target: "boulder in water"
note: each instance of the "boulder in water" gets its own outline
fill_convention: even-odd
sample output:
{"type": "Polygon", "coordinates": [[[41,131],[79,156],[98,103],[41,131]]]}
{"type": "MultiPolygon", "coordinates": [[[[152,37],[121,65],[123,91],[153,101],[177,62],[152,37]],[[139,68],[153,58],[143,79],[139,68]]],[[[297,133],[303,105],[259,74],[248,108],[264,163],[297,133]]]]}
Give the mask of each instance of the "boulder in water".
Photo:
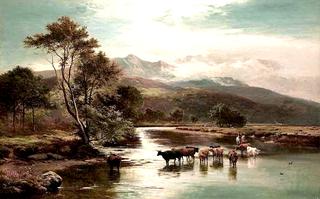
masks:
{"type": "Polygon", "coordinates": [[[48,155],[44,153],[38,153],[40,154],[36,154],[28,156],[28,159],[33,160],[47,160],[48,159],[48,155]]]}
{"type": "Polygon", "coordinates": [[[63,160],[64,158],[64,157],[58,154],[50,153],[47,154],[47,155],[49,159],[59,160],[63,160]]]}
{"type": "Polygon", "coordinates": [[[58,188],[62,183],[62,179],[59,175],[52,171],[50,171],[41,175],[42,185],[43,186],[48,189],[47,190],[47,191],[52,192],[56,191],[58,188]]]}

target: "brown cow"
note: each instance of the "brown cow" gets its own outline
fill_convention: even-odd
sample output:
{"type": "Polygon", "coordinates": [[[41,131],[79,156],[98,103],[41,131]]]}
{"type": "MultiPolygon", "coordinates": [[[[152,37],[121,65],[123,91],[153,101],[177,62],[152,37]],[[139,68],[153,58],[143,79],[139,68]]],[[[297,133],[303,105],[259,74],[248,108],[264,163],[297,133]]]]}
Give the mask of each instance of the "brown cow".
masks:
{"type": "Polygon", "coordinates": [[[118,172],[119,172],[119,170],[122,158],[118,155],[114,154],[110,154],[110,156],[108,156],[107,161],[108,164],[110,168],[110,172],[114,171],[113,170],[113,167],[116,167],[118,172]]]}
{"type": "Polygon", "coordinates": [[[210,151],[212,152],[213,156],[213,162],[216,156],[216,158],[218,158],[219,163],[223,163],[223,157],[224,149],[222,147],[216,148],[211,148],[210,146],[210,151]]]}
{"type": "Polygon", "coordinates": [[[242,151],[241,152],[241,157],[243,157],[243,152],[246,151],[247,151],[247,147],[251,145],[248,143],[242,143],[238,145],[238,147],[237,145],[235,149],[238,150],[242,151]]]}
{"type": "Polygon", "coordinates": [[[232,164],[232,167],[236,167],[237,162],[238,158],[238,154],[237,154],[236,150],[233,150],[229,151],[228,155],[229,159],[229,161],[230,167],[232,164]]]}
{"type": "Polygon", "coordinates": [[[172,151],[179,151],[181,153],[182,157],[182,161],[183,161],[183,157],[187,157],[186,158],[188,161],[191,156],[194,161],[194,157],[195,153],[199,151],[199,148],[195,147],[191,147],[187,146],[188,147],[180,148],[173,148],[172,151]]]}
{"type": "Polygon", "coordinates": [[[205,164],[206,160],[208,163],[208,157],[210,149],[207,147],[205,148],[201,148],[199,151],[199,153],[200,165],[203,161],[205,164]]]}

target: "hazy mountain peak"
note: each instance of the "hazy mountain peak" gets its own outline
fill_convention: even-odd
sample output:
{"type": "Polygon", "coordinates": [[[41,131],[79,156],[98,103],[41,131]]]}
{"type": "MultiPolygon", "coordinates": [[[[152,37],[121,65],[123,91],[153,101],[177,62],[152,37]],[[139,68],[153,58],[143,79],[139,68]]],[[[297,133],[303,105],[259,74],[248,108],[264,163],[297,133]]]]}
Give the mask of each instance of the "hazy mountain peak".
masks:
{"type": "Polygon", "coordinates": [[[132,54],[129,54],[129,55],[123,58],[115,58],[115,60],[122,69],[127,76],[134,76],[153,79],[157,79],[168,80],[174,78],[174,76],[172,73],[174,66],[171,65],[161,60],[160,60],[156,62],[152,62],[143,60],[136,56],[132,54]]]}
{"type": "Polygon", "coordinates": [[[129,54],[125,57],[125,59],[138,60],[142,60],[140,58],[135,55],[131,54],[129,54]]]}

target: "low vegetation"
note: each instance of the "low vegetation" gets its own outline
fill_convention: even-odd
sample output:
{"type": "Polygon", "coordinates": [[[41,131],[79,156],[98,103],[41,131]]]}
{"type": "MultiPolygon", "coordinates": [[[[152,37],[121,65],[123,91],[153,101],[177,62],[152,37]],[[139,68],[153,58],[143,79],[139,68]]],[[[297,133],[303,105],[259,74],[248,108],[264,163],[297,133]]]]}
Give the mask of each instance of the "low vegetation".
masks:
{"type": "Polygon", "coordinates": [[[209,117],[220,127],[241,127],[245,126],[246,122],[247,122],[245,117],[243,116],[238,112],[234,110],[232,110],[227,106],[224,104],[218,104],[211,109],[209,113],[209,117]]]}

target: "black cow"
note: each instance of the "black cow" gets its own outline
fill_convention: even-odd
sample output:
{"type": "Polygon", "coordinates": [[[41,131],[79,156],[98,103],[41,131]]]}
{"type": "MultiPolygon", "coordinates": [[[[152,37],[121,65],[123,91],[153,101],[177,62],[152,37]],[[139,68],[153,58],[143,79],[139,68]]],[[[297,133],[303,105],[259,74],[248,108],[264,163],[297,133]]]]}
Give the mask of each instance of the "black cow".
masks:
{"type": "Polygon", "coordinates": [[[182,156],[181,152],[177,150],[169,150],[167,151],[163,151],[165,152],[159,151],[158,152],[157,156],[160,156],[161,155],[166,162],[167,167],[169,164],[169,160],[172,159],[174,160],[174,165],[177,158],[179,160],[179,164],[180,164],[182,156]]]}

